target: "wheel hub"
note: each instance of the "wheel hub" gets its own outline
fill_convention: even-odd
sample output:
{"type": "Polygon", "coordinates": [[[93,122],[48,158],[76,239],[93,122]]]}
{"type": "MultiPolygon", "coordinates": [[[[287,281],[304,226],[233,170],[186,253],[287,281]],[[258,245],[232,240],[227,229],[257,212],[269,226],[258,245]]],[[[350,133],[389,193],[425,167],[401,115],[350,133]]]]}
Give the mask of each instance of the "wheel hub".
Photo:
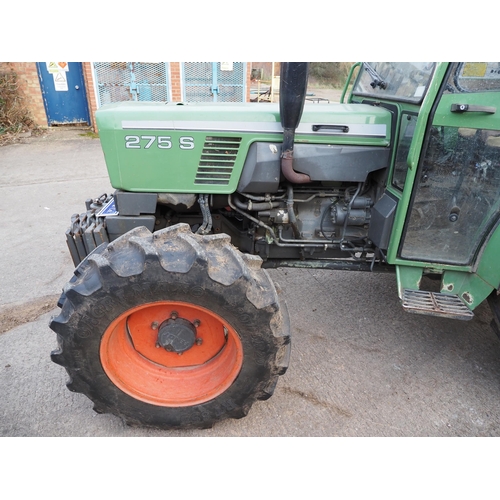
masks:
{"type": "Polygon", "coordinates": [[[243,362],[243,347],[238,334],[226,321],[211,310],[189,303],[169,301],[159,301],[155,303],[142,305],[125,311],[109,325],[101,341],[100,358],[104,371],[114,384],[125,393],[143,402],[168,407],[185,407],[207,402],[221,394],[232,385],[239,373],[243,362]]]}
{"type": "Polygon", "coordinates": [[[196,329],[194,325],[186,319],[180,318],[170,318],[162,323],[159,328],[157,344],[170,352],[183,353],[192,347],[196,340],[196,329]]]}

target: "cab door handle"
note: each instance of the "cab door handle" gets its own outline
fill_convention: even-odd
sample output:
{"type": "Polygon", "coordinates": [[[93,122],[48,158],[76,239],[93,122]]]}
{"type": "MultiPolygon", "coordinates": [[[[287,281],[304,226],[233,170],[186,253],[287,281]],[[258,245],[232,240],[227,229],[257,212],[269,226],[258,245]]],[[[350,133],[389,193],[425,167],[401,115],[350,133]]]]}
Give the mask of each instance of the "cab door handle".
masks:
{"type": "Polygon", "coordinates": [[[464,104],[451,104],[451,112],[457,113],[472,112],[480,112],[484,113],[493,114],[497,112],[495,107],[464,104]]]}

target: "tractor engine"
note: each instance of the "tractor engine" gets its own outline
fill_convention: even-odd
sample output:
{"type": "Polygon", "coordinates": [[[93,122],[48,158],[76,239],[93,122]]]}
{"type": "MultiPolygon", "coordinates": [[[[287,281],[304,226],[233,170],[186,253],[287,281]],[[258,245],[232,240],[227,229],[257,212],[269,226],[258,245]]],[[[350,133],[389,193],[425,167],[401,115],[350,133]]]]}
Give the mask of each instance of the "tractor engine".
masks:
{"type": "Polygon", "coordinates": [[[223,212],[223,216],[233,221],[232,230],[223,228],[234,237],[239,230],[240,238],[252,238],[252,243],[244,245],[247,251],[259,254],[264,260],[289,258],[293,259],[347,257],[355,253],[373,252],[370,229],[373,207],[382,195],[390,149],[365,146],[354,146],[294,144],[294,170],[297,174],[307,176],[310,182],[294,185],[281,176],[279,161],[282,144],[254,143],[250,148],[236,193],[229,196],[228,203],[233,212],[223,212]]]}
{"type": "Polygon", "coordinates": [[[373,252],[374,248],[369,238],[369,229],[374,201],[379,195],[377,185],[373,186],[361,183],[339,183],[340,186],[294,187],[290,185],[274,195],[256,196],[245,193],[238,193],[230,197],[230,205],[233,210],[233,218],[239,219],[240,228],[247,227],[254,240],[255,252],[265,259],[272,258],[323,258],[343,255],[338,252],[357,252],[373,252]]]}

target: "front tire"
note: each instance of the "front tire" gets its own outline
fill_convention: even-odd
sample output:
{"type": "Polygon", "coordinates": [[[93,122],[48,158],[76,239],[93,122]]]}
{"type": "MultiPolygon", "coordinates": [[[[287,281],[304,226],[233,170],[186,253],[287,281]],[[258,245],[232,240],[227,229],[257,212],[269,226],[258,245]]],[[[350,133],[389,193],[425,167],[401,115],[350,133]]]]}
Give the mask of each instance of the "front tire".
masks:
{"type": "Polygon", "coordinates": [[[95,411],[114,413],[129,424],[160,428],[207,428],[222,419],[244,417],[254,402],[271,396],[279,376],[287,370],[290,352],[290,331],[288,315],[284,301],[280,299],[266,271],[260,268],[261,258],[243,254],[233,247],[227,235],[200,236],[192,233],[188,224],[179,224],[151,234],[146,228],[134,229],[106,246],[100,247],[78,267],[72,280],[65,286],[60,301],[61,313],[51,320],[50,327],[57,333],[59,349],[52,353],[52,360],[65,367],[70,377],[68,389],[87,395],[94,403],[95,411]]]}

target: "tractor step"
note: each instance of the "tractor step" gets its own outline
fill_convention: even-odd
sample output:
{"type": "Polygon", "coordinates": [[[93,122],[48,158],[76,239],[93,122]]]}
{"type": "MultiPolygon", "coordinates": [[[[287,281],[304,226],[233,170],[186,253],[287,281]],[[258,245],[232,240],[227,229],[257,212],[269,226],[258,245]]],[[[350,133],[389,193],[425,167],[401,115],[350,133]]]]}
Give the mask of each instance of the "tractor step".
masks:
{"type": "Polygon", "coordinates": [[[453,295],[427,291],[405,289],[403,293],[403,299],[402,304],[404,309],[408,312],[462,320],[469,320],[473,318],[474,314],[463,302],[457,295],[453,295]]]}

